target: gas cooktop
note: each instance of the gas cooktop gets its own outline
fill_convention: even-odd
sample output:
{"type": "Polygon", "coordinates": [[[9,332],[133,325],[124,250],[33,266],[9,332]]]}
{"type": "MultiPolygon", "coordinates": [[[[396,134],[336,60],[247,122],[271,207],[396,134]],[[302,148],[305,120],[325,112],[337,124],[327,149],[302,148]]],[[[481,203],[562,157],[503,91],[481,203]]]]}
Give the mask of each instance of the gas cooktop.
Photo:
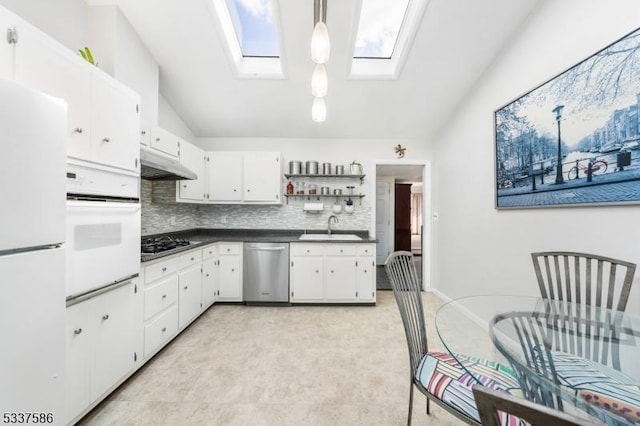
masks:
{"type": "Polygon", "coordinates": [[[181,251],[188,249],[190,245],[196,244],[198,242],[191,241],[184,239],[173,238],[168,236],[159,236],[161,237],[147,238],[143,238],[141,241],[141,254],[142,260],[149,260],[153,258],[158,257],[161,255],[166,255],[181,251]]]}

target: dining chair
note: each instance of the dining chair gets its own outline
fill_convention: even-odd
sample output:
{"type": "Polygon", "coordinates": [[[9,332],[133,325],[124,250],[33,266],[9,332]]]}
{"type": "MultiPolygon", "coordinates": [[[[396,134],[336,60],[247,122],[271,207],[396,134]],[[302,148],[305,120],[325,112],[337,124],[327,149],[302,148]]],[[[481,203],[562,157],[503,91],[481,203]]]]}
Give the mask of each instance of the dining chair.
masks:
{"type": "MultiPolygon", "coordinates": [[[[409,352],[410,364],[410,387],[408,417],[407,424],[411,424],[414,385],[427,397],[427,414],[431,413],[428,406],[431,400],[453,415],[469,424],[480,424],[480,418],[473,400],[472,385],[479,381],[487,387],[509,391],[518,391],[518,382],[514,372],[508,367],[495,362],[472,356],[439,352],[430,352],[428,348],[421,289],[416,271],[412,252],[398,251],[389,255],[384,264],[403,323],[409,352]]],[[[519,423],[519,419],[512,419],[510,424],[519,423]]],[[[463,331],[460,338],[464,338],[463,331]]]]}
{"type": "Polygon", "coordinates": [[[628,340],[633,337],[622,335],[619,323],[584,318],[578,315],[561,313],[554,308],[546,312],[506,312],[493,318],[490,327],[490,334],[497,348],[509,361],[518,380],[524,397],[528,400],[560,410],[564,409],[563,399],[569,398],[572,405],[579,404],[594,416],[604,419],[610,417],[633,423],[640,423],[640,388],[635,381],[620,370],[619,344],[631,344],[628,340]],[[514,356],[511,350],[501,344],[502,339],[494,339],[494,330],[498,329],[505,333],[503,322],[511,324],[514,339],[521,349],[521,356],[514,356]],[[609,412],[606,417],[602,410],[609,412]]]}
{"type": "Polygon", "coordinates": [[[531,252],[533,263],[538,284],[543,298],[562,300],[622,311],[625,311],[636,267],[634,263],[598,255],[584,253],[563,251],[531,252]]]}
{"type": "Polygon", "coordinates": [[[508,413],[521,419],[533,426],[545,426],[549,425],[560,426],[593,426],[602,424],[585,419],[576,417],[560,411],[538,404],[532,402],[522,398],[518,398],[503,391],[495,390],[477,384],[472,386],[473,393],[479,413],[482,426],[497,426],[501,424],[501,417],[508,413]]]}

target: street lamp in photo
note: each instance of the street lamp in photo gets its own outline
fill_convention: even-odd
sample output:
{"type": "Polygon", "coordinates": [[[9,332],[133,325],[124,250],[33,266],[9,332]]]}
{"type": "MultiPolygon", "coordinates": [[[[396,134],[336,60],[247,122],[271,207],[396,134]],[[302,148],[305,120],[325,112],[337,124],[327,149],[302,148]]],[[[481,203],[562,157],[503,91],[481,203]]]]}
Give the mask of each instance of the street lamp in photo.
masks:
{"type": "Polygon", "coordinates": [[[558,135],[557,159],[556,170],[556,177],[555,184],[565,183],[562,175],[562,167],[561,144],[561,132],[560,128],[561,128],[560,124],[562,116],[562,111],[565,105],[558,105],[551,111],[555,113],[555,118],[557,123],[558,135]]]}

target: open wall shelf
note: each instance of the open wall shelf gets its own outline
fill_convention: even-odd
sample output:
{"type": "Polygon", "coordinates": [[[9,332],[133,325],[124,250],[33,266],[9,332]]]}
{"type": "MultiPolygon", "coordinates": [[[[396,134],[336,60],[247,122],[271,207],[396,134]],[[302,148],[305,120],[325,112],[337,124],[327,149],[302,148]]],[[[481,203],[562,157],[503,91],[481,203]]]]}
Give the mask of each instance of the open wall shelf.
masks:
{"type": "MultiPolygon", "coordinates": [[[[288,204],[289,198],[297,199],[298,198],[309,201],[313,200],[318,201],[322,198],[336,198],[337,202],[340,198],[345,199],[351,198],[356,200],[356,198],[360,200],[360,205],[362,205],[362,198],[365,197],[365,194],[348,195],[335,195],[331,194],[327,195],[319,194],[283,194],[286,199],[288,204]]],[[[295,176],[300,176],[299,174],[295,176]]]]}
{"type": "Polygon", "coordinates": [[[362,185],[365,174],[360,174],[356,175],[352,174],[284,174],[286,179],[299,178],[356,178],[360,180],[360,184],[362,185]]]}

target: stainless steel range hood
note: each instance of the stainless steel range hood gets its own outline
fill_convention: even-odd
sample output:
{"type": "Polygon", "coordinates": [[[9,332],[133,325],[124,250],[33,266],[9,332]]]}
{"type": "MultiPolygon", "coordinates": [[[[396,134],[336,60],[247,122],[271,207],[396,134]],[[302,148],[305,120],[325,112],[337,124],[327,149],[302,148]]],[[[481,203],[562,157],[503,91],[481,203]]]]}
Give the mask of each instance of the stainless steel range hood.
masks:
{"type": "Polygon", "coordinates": [[[141,178],[148,180],[194,180],[198,178],[197,174],[183,165],[176,159],[164,155],[154,150],[143,146],[140,153],[141,163],[141,178]]]}

